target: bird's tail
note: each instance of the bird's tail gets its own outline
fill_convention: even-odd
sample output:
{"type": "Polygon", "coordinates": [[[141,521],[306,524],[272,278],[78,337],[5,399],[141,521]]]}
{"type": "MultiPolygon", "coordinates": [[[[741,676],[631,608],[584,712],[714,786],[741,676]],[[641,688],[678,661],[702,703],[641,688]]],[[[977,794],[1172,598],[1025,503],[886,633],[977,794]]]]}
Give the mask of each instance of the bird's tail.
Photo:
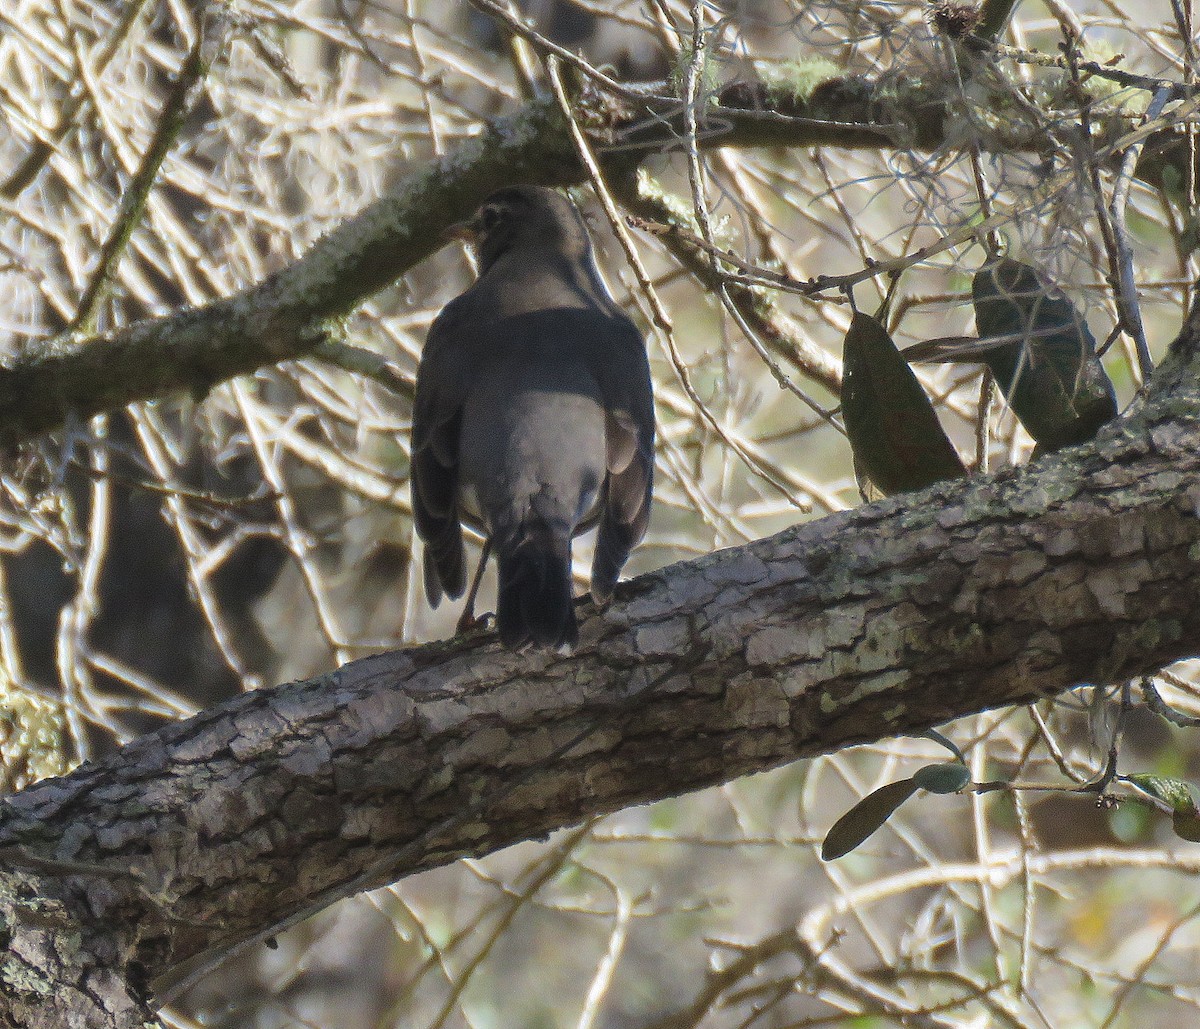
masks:
{"type": "Polygon", "coordinates": [[[502,643],[509,648],[519,648],[530,644],[547,647],[574,646],[578,640],[578,629],[572,598],[570,538],[568,533],[543,524],[526,527],[512,543],[497,544],[499,587],[497,623],[502,643]]]}

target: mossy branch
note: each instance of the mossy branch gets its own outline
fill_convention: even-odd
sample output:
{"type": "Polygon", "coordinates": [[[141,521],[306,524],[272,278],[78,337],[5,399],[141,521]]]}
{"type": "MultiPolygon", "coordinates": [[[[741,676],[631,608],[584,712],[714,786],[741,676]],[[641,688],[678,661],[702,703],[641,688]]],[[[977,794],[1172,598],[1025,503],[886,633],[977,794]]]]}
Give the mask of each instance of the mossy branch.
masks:
{"type": "MultiPolygon", "coordinates": [[[[305,356],[326,339],[328,322],[344,316],[439,248],[442,230],[471,211],[493,189],[515,182],[570,186],[585,179],[563,119],[552,97],[531,101],[401,182],[396,188],[324,236],[301,258],[240,293],[204,306],[99,335],[70,334],[28,347],[15,362],[0,370],[0,446],[11,445],[80,418],[183,390],[201,395],[217,382],[286,360],[305,356]]],[[[710,106],[700,140],[702,147],[823,146],[884,149],[899,146],[930,150],[944,143],[945,102],[938,88],[908,85],[899,104],[893,85],[885,90],[865,78],[841,76],[793,92],[759,83],[737,83],[723,88],[710,106]]],[[[623,99],[589,112],[589,127],[602,160],[625,172],[642,158],[677,143],[681,112],[653,107],[663,101],[648,99],[640,109],[623,99]]],[[[1145,149],[1160,158],[1168,140],[1145,149]]]]}

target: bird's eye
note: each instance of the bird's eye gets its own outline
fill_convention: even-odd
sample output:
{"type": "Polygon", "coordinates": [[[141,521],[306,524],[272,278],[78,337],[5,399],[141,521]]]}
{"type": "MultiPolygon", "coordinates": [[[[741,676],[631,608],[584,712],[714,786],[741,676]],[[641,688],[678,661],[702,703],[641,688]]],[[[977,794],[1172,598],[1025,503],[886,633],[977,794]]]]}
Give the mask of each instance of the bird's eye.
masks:
{"type": "Polygon", "coordinates": [[[481,209],[479,216],[479,222],[481,229],[484,233],[489,233],[495,229],[503,219],[502,209],[489,205],[481,209]]]}

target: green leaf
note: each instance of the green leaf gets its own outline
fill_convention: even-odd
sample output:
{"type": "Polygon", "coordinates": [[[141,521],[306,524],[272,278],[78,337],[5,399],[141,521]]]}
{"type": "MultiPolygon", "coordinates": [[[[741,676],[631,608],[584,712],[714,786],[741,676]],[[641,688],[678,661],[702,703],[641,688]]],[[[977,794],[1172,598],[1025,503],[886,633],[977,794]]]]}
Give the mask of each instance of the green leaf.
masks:
{"type": "Polygon", "coordinates": [[[955,761],[927,765],[917,770],[912,779],[921,788],[930,793],[939,794],[950,794],[960,792],[970,781],[970,772],[963,763],[955,761]]]}
{"type": "Polygon", "coordinates": [[[1014,414],[1038,444],[1040,453],[1091,440],[1102,425],[1117,415],[1114,388],[1096,352],[1096,343],[1084,318],[1063,292],[1037,268],[1003,257],[986,264],[974,275],[972,289],[979,340],[956,337],[932,340],[905,349],[905,358],[911,361],[979,363],[988,365],[1014,414]]]}
{"type": "Polygon", "coordinates": [[[852,851],[873,834],[916,789],[917,785],[913,779],[907,779],[885,785],[863,798],[841,817],[831,828],[823,841],[821,855],[822,859],[827,861],[839,858],[852,851]]]}
{"type": "Polygon", "coordinates": [[[1139,789],[1169,805],[1177,818],[1181,816],[1192,817],[1199,813],[1189,784],[1181,780],[1147,773],[1139,773],[1122,777],[1139,789]]]}
{"type": "Polygon", "coordinates": [[[964,476],[967,472],[943,429],[928,397],[884,327],[873,317],[856,312],[844,342],[844,374],[841,399],[845,424],[857,467],[873,485],[887,495],[922,489],[938,481],[964,476]]]}
{"type": "Polygon", "coordinates": [[[1200,248],[1200,222],[1194,214],[1185,219],[1180,233],[1179,240],[1180,249],[1183,254],[1193,254],[1200,248]]]}
{"type": "Polygon", "coordinates": [[[1190,842],[1200,842],[1200,815],[1194,814],[1182,814],[1176,811],[1172,817],[1173,830],[1178,837],[1190,842]]]}
{"type": "Polygon", "coordinates": [[[983,266],[973,279],[973,299],[980,340],[1017,335],[1019,340],[990,350],[984,357],[1015,414],[1044,452],[1092,439],[1102,424],[1117,416],[1114,388],[1096,354],[1096,343],[1082,314],[1050,279],[1035,268],[1014,260],[1000,259],[983,266]]]}

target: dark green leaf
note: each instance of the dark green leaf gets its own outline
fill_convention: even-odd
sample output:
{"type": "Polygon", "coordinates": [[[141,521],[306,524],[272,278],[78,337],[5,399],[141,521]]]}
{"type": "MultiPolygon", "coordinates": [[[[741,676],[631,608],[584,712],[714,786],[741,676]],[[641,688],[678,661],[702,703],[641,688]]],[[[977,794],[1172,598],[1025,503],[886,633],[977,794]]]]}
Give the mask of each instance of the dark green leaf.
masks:
{"type": "Polygon", "coordinates": [[[905,349],[905,358],[911,361],[986,363],[1012,409],[1044,453],[1093,438],[1101,425],[1117,415],[1114,389],[1096,353],[1096,343],[1084,319],[1063,292],[1034,267],[1009,259],[997,259],[978,270],[973,281],[973,297],[979,339],[972,344],[959,336],[933,340],[905,349]]]}
{"type": "Polygon", "coordinates": [[[885,785],[865,797],[841,817],[831,828],[823,841],[821,855],[823,860],[829,861],[841,857],[850,852],[872,835],[917,788],[917,784],[911,778],[885,785]]]}
{"type": "Polygon", "coordinates": [[[1043,450],[1050,451],[1093,438],[1101,425],[1117,415],[1114,389],[1096,353],[1096,344],[1084,318],[1060,289],[1030,265],[1003,258],[983,267],[974,277],[973,294],[978,332],[982,340],[1016,334],[1020,341],[989,350],[985,359],[1017,417],[1043,450]]]}
{"type": "Polygon", "coordinates": [[[842,405],[847,433],[858,469],[882,492],[888,495],[925,488],[932,483],[965,475],[965,469],[940,424],[930,400],[883,326],[869,315],[856,313],[844,343],[844,375],[842,389],[842,405]]]}
{"type": "Polygon", "coordinates": [[[1186,219],[1179,236],[1179,246],[1182,254],[1191,254],[1200,249],[1200,221],[1193,215],[1186,219]]]}
{"type": "Polygon", "coordinates": [[[1172,815],[1173,830],[1178,837],[1190,842],[1200,842],[1200,815],[1194,814],[1181,814],[1177,812],[1172,815]]]}
{"type": "Polygon", "coordinates": [[[921,788],[930,793],[939,794],[957,793],[970,782],[970,773],[964,764],[958,761],[925,765],[913,775],[913,781],[921,788]]]}
{"type": "Polygon", "coordinates": [[[1198,812],[1189,783],[1176,779],[1147,773],[1138,773],[1123,778],[1144,792],[1166,803],[1177,816],[1195,816],[1198,812]]]}

